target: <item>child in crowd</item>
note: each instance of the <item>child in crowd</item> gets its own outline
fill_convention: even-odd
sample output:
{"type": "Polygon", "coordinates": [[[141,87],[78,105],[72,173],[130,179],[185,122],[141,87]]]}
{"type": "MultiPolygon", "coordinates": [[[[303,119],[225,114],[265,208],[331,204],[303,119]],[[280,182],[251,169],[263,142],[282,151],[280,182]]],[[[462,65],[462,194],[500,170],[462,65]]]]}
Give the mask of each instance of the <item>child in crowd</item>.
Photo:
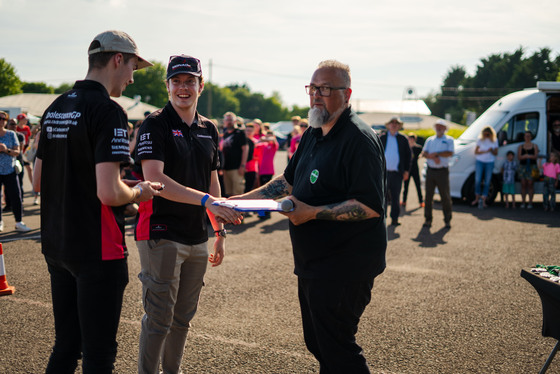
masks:
{"type": "Polygon", "coordinates": [[[503,178],[502,193],[505,199],[505,207],[509,209],[509,200],[508,196],[511,195],[512,201],[512,208],[515,208],[515,173],[518,165],[514,158],[515,156],[514,151],[509,151],[506,156],[507,158],[502,167],[503,178]]]}
{"type": "Polygon", "coordinates": [[[544,163],[542,166],[544,179],[543,194],[543,202],[544,210],[546,211],[550,210],[552,212],[555,208],[555,192],[558,185],[558,177],[560,173],[559,155],[552,151],[549,157],[549,161],[544,163]]]}

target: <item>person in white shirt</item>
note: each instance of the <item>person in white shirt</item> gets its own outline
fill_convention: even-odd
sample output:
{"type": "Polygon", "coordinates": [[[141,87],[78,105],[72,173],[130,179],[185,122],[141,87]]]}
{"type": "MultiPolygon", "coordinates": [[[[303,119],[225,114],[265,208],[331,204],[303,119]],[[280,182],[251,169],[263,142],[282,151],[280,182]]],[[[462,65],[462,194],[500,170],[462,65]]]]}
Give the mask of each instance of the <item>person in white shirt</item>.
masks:
{"type": "Polygon", "coordinates": [[[453,138],[445,134],[448,128],[447,122],[441,119],[436,121],[434,127],[437,134],[428,138],[425,143],[421,156],[425,157],[427,165],[425,207],[424,214],[425,220],[424,227],[431,227],[432,221],[432,215],[433,197],[437,186],[441,199],[444,216],[445,228],[449,229],[452,216],[452,204],[450,192],[449,177],[449,159],[454,153],[454,142],[453,138]]]}
{"type": "Polygon", "coordinates": [[[494,166],[495,157],[498,151],[498,145],[496,133],[492,127],[487,126],[483,128],[476,144],[475,153],[476,158],[475,171],[475,192],[476,196],[471,205],[477,205],[477,203],[481,209],[487,207],[486,200],[487,199],[494,166]],[[484,187],[482,188],[481,183],[484,175],[484,187]]]}

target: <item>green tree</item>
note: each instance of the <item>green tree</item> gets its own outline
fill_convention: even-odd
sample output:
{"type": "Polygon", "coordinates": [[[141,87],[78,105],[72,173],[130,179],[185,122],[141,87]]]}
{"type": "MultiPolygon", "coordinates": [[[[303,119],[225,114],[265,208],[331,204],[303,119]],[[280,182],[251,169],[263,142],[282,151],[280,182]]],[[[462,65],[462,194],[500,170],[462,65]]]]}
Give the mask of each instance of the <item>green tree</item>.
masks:
{"type": "Polygon", "coordinates": [[[55,92],[54,87],[48,85],[44,82],[23,82],[22,87],[21,86],[23,93],[39,93],[52,94],[55,92]]]}
{"type": "Polygon", "coordinates": [[[71,83],[63,83],[56,88],[55,87],[54,93],[59,94],[61,94],[73,88],[73,84],[71,83]]]}
{"type": "Polygon", "coordinates": [[[152,61],[154,66],[139,70],[134,73],[134,84],[127,86],[126,90],[123,93],[123,95],[131,98],[137,95],[140,95],[143,102],[159,107],[163,107],[167,103],[168,99],[167,90],[165,84],[166,68],[162,63],[152,61]]]}
{"type": "Polygon", "coordinates": [[[0,97],[3,96],[18,94],[22,92],[21,87],[22,83],[20,79],[17,75],[14,67],[3,58],[0,58],[0,97]]]}
{"type": "Polygon", "coordinates": [[[270,122],[288,119],[288,110],[282,106],[281,100],[279,94],[275,92],[272,96],[267,98],[261,93],[252,93],[247,85],[232,85],[228,86],[232,91],[235,97],[239,100],[240,108],[238,113],[235,113],[242,117],[250,119],[259,118],[266,122],[270,122]]]}
{"type": "Polygon", "coordinates": [[[220,87],[211,83],[205,83],[204,89],[198,101],[198,110],[200,114],[210,118],[221,118],[225,112],[230,111],[237,113],[239,113],[240,105],[238,100],[230,89],[226,87],[220,87]],[[211,106],[209,109],[209,102],[211,106]]]}
{"type": "Polygon", "coordinates": [[[462,102],[461,101],[460,93],[465,81],[467,75],[464,67],[459,65],[451,67],[443,81],[443,85],[440,93],[434,95],[428,100],[426,102],[433,114],[440,117],[444,117],[447,114],[451,114],[452,121],[459,122],[463,116],[462,102]]]}
{"type": "Polygon", "coordinates": [[[512,53],[493,54],[481,60],[474,75],[469,77],[462,68],[455,67],[450,70],[443,83],[441,95],[432,95],[426,98],[426,103],[434,114],[441,116],[445,113],[452,113],[452,121],[463,122],[465,111],[473,111],[480,114],[490,106],[494,101],[507,94],[524,88],[535,87],[538,80],[558,80],[560,76],[560,55],[553,59],[551,49],[543,48],[526,57],[524,48],[520,47],[512,53]]]}
{"type": "Polygon", "coordinates": [[[306,118],[308,115],[309,107],[300,107],[296,105],[294,105],[288,113],[288,117],[299,116],[302,118],[306,118]]]}

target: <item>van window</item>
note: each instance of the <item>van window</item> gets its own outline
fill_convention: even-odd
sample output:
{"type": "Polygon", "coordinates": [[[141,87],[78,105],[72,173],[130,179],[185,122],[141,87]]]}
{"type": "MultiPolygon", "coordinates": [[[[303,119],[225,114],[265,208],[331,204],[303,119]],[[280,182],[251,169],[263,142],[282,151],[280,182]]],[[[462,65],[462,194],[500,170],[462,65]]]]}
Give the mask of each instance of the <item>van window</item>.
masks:
{"type": "Polygon", "coordinates": [[[531,131],[533,140],[536,136],[539,122],[539,112],[531,112],[527,113],[518,114],[510,118],[502,127],[498,132],[498,141],[500,145],[504,145],[512,143],[524,142],[524,135],[525,131],[531,131]]]}

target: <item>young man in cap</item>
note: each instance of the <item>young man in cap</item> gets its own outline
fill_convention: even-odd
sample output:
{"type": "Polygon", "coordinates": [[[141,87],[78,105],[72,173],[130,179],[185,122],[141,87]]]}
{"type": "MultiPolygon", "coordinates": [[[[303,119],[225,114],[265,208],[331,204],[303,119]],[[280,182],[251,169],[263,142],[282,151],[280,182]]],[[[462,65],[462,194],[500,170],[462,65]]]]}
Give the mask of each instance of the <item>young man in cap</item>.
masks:
{"type": "Polygon", "coordinates": [[[392,117],[386,124],[388,131],[380,137],[382,143],[384,147],[385,156],[387,167],[387,200],[391,198],[391,226],[397,226],[401,224],[398,221],[400,213],[400,195],[403,182],[409,178],[409,171],[411,163],[411,150],[407,138],[398,132],[402,127],[403,122],[397,117],[392,117]]]}
{"type": "Polygon", "coordinates": [[[217,169],[219,165],[218,154],[218,130],[212,121],[199,115],[196,109],[199,97],[204,87],[200,61],[190,56],[171,56],[168,66],[166,84],[170,100],[164,108],[156,111],[143,121],[138,133],[136,159],[140,163],[145,178],[161,181],[167,186],[152,202],[140,203],[135,235],[140,256],[141,270],[139,277],[143,286],[143,299],[145,314],[142,320],[139,349],[138,373],[158,374],[160,363],[164,373],[179,373],[182,357],[191,320],[196,312],[208,261],[214,266],[220,265],[224,256],[226,232],[222,222],[241,223],[241,213],[212,204],[221,195],[217,169]],[[209,217],[216,237],[213,253],[209,255],[207,245],[208,239],[206,211],[209,217]]]}
{"type": "Polygon", "coordinates": [[[383,147],[376,133],[351,110],[349,100],[352,92],[349,66],[329,59],[320,63],[306,89],[310,97],[309,124],[313,127],[304,133],[297,151],[291,159],[283,174],[262,187],[239,197],[246,198],[278,198],[289,195],[295,206],[293,211],[285,214],[290,220],[290,235],[292,242],[305,342],[307,347],[320,363],[320,373],[370,373],[365,357],[355,338],[360,317],[370,301],[374,278],[384,270],[387,235],[385,223],[385,161],[383,147]]]}
{"type": "Polygon", "coordinates": [[[451,228],[452,208],[452,202],[450,193],[449,170],[449,161],[454,152],[454,139],[444,133],[449,129],[447,122],[439,118],[434,125],[436,134],[428,138],[423,146],[422,156],[426,158],[427,165],[427,169],[425,185],[425,211],[424,209],[425,222],[423,226],[429,228],[432,223],[432,208],[435,189],[437,187],[440,195],[444,217],[445,229],[451,228]]]}
{"type": "Polygon", "coordinates": [[[119,97],[127,86],[133,83],[133,70],[153,65],[140,57],[135,43],[127,33],[119,31],[107,31],[96,36],[89,46],[89,67],[85,80],[76,82],[73,88],[56,99],[42,116],[42,130],[34,172],[34,189],[41,192],[41,230],[42,248],[51,278],[51,287],[55,328],[55,343],[45,373],[74,373],[78,361],[81,357],[83,374],[112,373],[117,349],[116,338],[124,290],[128,282],[127,254],[124,226],[124,205],[132,201],[146,201],[158,194],[161,183],[124,181],[120,177],[120,166],[130,160],[127,132],[127,117],[125,112],[110,96],[119,97]]]}

